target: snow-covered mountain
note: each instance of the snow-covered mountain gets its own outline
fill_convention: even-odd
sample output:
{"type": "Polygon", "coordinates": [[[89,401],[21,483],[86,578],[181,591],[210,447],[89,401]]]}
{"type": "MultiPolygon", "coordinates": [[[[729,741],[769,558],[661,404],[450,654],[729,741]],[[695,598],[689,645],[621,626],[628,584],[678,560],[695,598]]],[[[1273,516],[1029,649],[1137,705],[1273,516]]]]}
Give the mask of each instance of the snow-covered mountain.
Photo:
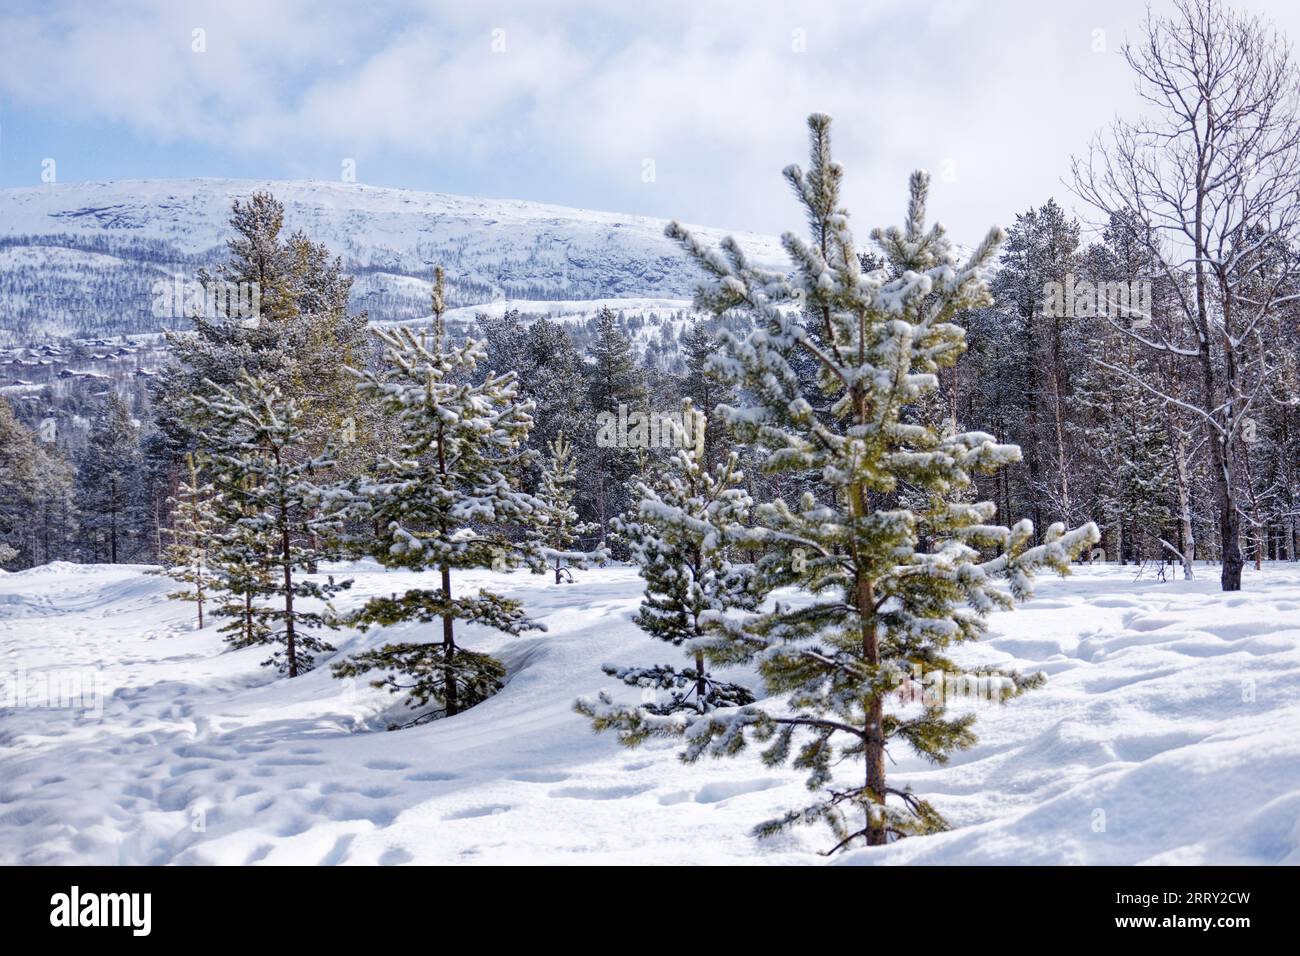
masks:
{"type": "MultiPolygon", "coordinates": [[[[452,306],[468,307],[508,299],[549,302],[619,298],[687,299],[698,277],[694,267],[663,234],[664,220],[507,200],[483,199],[340,183],[199,179],[191,180],[93,182],[0,190],[0,329],[8,342],[36,341],[49,336],[108,335],[156,331],[168,323],[151,314],[153,283],[180,273],[184,277],[223,258],[231,202],[259,190],[270,191],[286,205],[286,231],[301,229],[340,256],[356,278],[354,301],[377,321],[412,319],[428,313],[429,280],[436,264],[447,269],[452,306]]],[[[736,233],[756,261],[773,266],[785,259],[776,238],[736,233]]],[[[726,233],[702,227],[697,231],[714,243],[726,233]]]]}

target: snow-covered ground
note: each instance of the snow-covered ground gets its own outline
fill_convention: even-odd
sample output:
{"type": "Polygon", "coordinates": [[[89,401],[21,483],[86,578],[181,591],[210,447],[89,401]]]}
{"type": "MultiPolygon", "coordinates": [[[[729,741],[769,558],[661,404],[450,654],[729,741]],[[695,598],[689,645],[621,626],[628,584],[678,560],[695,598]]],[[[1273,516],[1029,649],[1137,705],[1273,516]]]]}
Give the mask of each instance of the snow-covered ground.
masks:
{"type": "MultiPolygon", "coordinates": [[[[672,649],[644,637],[630,622],[641,588],[633,569],[617,567],[580,573],[578,585],[556,586],[543,576],[464,574],[457,586],[494,585],[520,598],[550,629],[542,636],[513,639],[465,630],[465,643],[504,658],[512,675],[503,693],[460,717],[394,733],[382,729],[395,712],[388,693],[330,678],[327,667],[292,681],[275,678],[256,649],[226,653],[214,628],[194,632],[191,605],[165,600],[170,584],[133,567],[56,565],[0,576],[0,676],[25,682],[29,706],[0,708],[0,863],[819,863],[830,833],[808,828],[764,844],[747,835],[752,824],[807,801],[800,773],[763,767],[755,754],[683,767],[667,742],[629,752],[570,710],[574,698],[613,684],[599,664],[671,661],[672,649]],[[38,707],[53,679],[83,682],[79,708],[38,707]]],[[[1042,579],[1034,602],[994,619],[991,639],[965,651],[971,661],[1046,671],[1047,686],[1003,707],[981,706],[980,744],[939,769],[897,752],[890,782],[909,783],[950,818],[954,832],[838,857],[849,863],[1300,863],[1300,567],[1283,565],[1246,573],[1245,591],[1222,595],[1212,566],[1196,582],[1133,580],[1133,568],[1083,568],[1068,580],[1042,579]]],[[[357,581],[345,604],[402,588],[409,577],[362,563],[346,569],[357,581]]],[[[383,632],[336,637],[341,653],[379,642],[383,632]]]]}

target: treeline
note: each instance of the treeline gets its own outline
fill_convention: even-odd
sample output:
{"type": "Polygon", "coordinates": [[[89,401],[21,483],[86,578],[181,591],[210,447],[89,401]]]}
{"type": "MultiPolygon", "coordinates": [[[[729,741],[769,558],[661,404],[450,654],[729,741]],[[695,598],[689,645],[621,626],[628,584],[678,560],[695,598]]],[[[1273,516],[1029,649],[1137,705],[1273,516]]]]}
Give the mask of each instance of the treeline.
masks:
{"type": "MultiPolygon", "coordinates": [[[[1177,291],[1119,222],[1094,242],[1082,242],[1080,225],[1051,200],[1016,217],[991,282],[993,304],[962,314],[968,347],[929,400],[958,428],[978,423],[998,440],[1021,446],[1024,460],[979,483],[979,491],[1006,513],[1030,516],[1037,526],[1095,518],[1102,531],[1104,556],[1124,563],[1163,558],[1218,561],[1222,551],[1211,456],[1196,405],[1203,380],[1172,358],[1144,345],[1172,324],[1177,291]],[[1149,286],[1149,315],[1128,315],[1140,293],[1121,307],[1102,298],[1108,283],[1149,286]],[[1072,282],[1073,309],[1044,309],[1045,287],[1072,282]],[[1193,409],[1157,393],[1190,396],[1193,409]]],[[[38,428],[25,429],[6,406],[1,451],[8,465],[0,513],[0,535],[9,549],[3,567],[14,569],[56,560],[158,562],[171,524],[170,504],[185,473],[184,454],[194,446],[175,426],[176,397],[196,388],[204,375],[231,385],[246,356],[276,353],[286,346],[278,341],[239,344],[217,325],[174,339],[231,351],[220,360],[230,364],[179,377],[175,366],[150,385],[151,401],[129,403],[132,395],[84,396],[61,411],[83,419],[87,437],[68,447],[69,427],[42,443],[38,428]]],[[[749,317],[628,316],[604,310],[585,323],[511,314],[481,318],[469,333],[482,340],[486,355],[482,368],[516,372],[522,396],[535,403],[529,448],[541,458],[563,431],[572,443],[576,470],[575,504],[582,523],[604,528],[628,504],[629,482],[646,461],[664,461],[664,449],[601,447],[595,441],[601,411],[671,412],[687,397],[706,415],[737,397],[735,387],[707,365],[722,331],[746,332],[749,317]]],[[[1300,405],[1296,403],[1300,330],[1294,303],[1286,303],[1256,333],[1271,370],[1234,438],[1238,467],[1234,479],[1242,549],[1251,561],[1294,560],[1300,548],[1300,405]]],[[[757,471],[745,460],[754,494],[789,496],[801,489],[786,476],[770,477],[757,471]]],[[[710,464],[717,464],[731,445],[713,429],[707,432],[710,464]]],[[[362,368],[378,358],[372,345],[361,335],[353,346],[362,368]]],[[[527,489],[540,482],[541,468],[531,464],[523,477],[527,489]]],[[[592,530],[582,544],[594,547],[604,535],[592,530]]],[[[373,421],[377,413],[358,411],[359,421],[373,421]]],[[[178,363],[194,347],[180,344],[178,363]]]]}

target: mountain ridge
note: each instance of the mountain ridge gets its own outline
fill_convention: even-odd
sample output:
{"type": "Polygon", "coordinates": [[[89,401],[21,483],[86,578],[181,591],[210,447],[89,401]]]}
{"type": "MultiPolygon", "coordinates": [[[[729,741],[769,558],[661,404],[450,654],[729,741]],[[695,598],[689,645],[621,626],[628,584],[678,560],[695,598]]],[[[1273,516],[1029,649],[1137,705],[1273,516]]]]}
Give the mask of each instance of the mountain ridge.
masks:
{"type": "MultiPolygon", "coordinates": [[[[355,276],[353,307],[365,308],[376,321],[415,320],[426,314],[433,267],[441,265],[448,274],[449,305],[467,307],[508,299],[555,302],[623,298],[688,299],[700,276],[695,266],[662,232],[667,220],[511,199],[495,199],[323,181],[208,179],[98,181],[0,189],[0,327],[10,341],[33,341],[60,335],[111,335],[159,331],[165,324],[150,312],[152,283],[177,274],[190,278],[198,267],[214,265],[223,258],[231,201],[265,189],[285,204],[285,231],[300,229],[343,259],[345,269],[355,276]]],[[[733,234],[756,262],[777,267],[785,260],[776,237],[692,226],[710,244],[733,234]]]]}

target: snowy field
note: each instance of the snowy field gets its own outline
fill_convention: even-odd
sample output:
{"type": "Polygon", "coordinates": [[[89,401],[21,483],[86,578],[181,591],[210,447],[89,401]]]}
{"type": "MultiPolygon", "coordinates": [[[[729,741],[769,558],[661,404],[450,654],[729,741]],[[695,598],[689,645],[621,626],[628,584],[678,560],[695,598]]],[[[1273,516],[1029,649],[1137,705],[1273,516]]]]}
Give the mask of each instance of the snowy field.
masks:
{"type": "MultiPolygon", "coordinates": [[[[557,587],[542,576],[462,574],[457,589],[487,582],[520,599],[550,630],[543,636],[512,639],[464,630],[465,643],[505,659],[512,674],[504,692],[464,715],[411,730],[384,732],[396,712],[388,693],[333,680],[326,667],[293,681],[274,678],[259,649],[225,652],[214,627],[194,632],[191,605],[165,600],[170,584],[131,566],[55,565],[0,576],[0,676],[24,682],[35,701],[0,710],[0,864],[689,863],[822,863],[830,832],[806,828],[764,844],[747,834],[752,824],[808,801],[798,772],[764,768],[754,753],[685,768],[663,741],[632,752],[593,732],[571,708],[574,698],[607,687],[636,696],[601,673],[599,664],[674,661],[674,650],[642,635],[630,622],[641,588],[633,569],[619,567],[579,573],[579,584],[557,587]],[[37,707],[50,676],[83,680],[83,709],[37,707]]],[[[1222,595],[1212,566],[1196,582],[1133,580],[1133,568],[1084,568],[1068,579],[1042,578],[1034,602],[994,618],[991,639],[964,652],[971,661],[1047,672],[1047,686],[1005,706],[982,705],[978,746],[936,769],[898,751],[890,783],[909,783],[948,816],[954,832],[837,857],[848,863],[1300,863],[1300,567],[1283,565],[1247,571],[1244,592],[1222,595]]],[[[405,587],[410,577],[363,564],[346,569],[357,580],[342,606],[405,587]]],[[[383,640],[378,632],[336,635],[340,652],[354,651],[383,640]]]]}

